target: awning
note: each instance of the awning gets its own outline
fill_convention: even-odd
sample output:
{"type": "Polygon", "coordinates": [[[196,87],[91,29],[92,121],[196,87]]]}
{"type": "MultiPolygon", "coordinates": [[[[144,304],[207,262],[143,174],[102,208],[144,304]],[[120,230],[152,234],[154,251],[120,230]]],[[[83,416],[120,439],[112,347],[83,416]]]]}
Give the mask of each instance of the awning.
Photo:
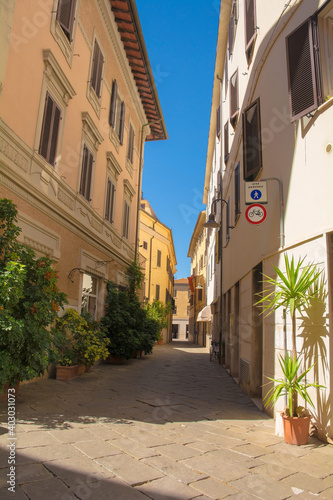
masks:
{"type": "Polygon", "coordinates": [[[211,321],[212,318],[211,309],[210,305],[207,305],[199,312],[197,318],[197,322],[201,321],[204,322],[211,321]]]}

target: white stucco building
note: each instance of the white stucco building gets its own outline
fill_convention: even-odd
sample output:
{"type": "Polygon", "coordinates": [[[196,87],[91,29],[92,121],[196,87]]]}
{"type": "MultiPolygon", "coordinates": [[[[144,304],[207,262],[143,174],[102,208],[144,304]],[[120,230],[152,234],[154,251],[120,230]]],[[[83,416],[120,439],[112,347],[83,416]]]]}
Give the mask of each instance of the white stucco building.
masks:
{"type": "MultiPolygon", "coordinates": [[[[333,1],[313,0],[275,0],[222,0],[221,5],[203,200],[207,205],[207,220],[214,200],[224,199],[213,204],[218,222],[222,205],[222,239],[218,235],[218,229],[211,229],[207,250],[207,303],[212,305],[214,336],[219,338],[222,301],[223,338],[226,349],[226,367],[249,396],[262,400],[267,392],[267,377],[279,376],[279,355],[291,349],[291,325],[282,309],[265,318],[255,304],[262,289],[262,273],[274,276],[273,266],[284,266],[284,253],[314,263],[324,270],[327,286],[325,303],[305,312],[297,321],[297,352],[302,355],[306,368],[315,362],[315,367],[309,374],[309,381],[316,379],[327,388],[310,393],[316,408],[312,410],[319,437],[325,440],[333,439],[332,416],[331,366],[333,355],[330,318],[332,307],[333,247],[333,210],[331,191],[333,181],[333,1]],[[246,183],[266,179],[267,201],[263,205],[267,215],[263,222],[253,223],[245,199],[246,183]],[[221,251],[223,264],[222,297],[220,301],[220,273],[221,251]],[[222,240],[222,249],[216,246],[222,240]]],[[[285,402],[281,399],[275,409],[283,409],[285,402]]]]}

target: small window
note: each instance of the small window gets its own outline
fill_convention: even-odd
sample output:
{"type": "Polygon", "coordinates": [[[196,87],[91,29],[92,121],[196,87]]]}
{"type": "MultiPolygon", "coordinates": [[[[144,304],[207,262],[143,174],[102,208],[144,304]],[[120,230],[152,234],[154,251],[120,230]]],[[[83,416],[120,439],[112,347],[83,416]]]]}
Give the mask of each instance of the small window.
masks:
{"type": "Polygon", "coordinates": [[[198,300],[200,303],[203,299],[202,300],[203,294],[203,290],[201,289],[199,289],[197,290],[198,294],[198,300]]]}
{"type": "Polygon", "coordinates": [[[229,157],[229,130],[228,121],[227,121],[224,126],[224,162],[226,163],[229,157]]]}
{"type": "Polygon", "coordinates": [[[74,18],[75,9],[75,5],[76,1],[74,0],[59,0],[57,11],[57,15],[56,18],[60,25],[65,35],[71,43],[72,40],[72,33],[74,18]]]}
{"type": "Polygon", "coordinates": [[[238,162],[234,170],[234,181],[235,201],[235,223],[238,219],[240,214],[240,165],[238,162]]]}
{"type": "Polygon", "coordinates": [[[238,96],[238,70],[236,70],[230,79],[230,124],[235,128],[237,123],[239,111],[238,96]]]}
{"type": "Polygon", "coordinates": [[[227,201],[226,208],[226,244],[229,242],[230,238],[230,196],[227,201]]]}
{"type": "Polygon", "coordinates": [[[125,117],[125,103],[121,99],[118,93],[118,85],[116,80],[114,80],[112,86],[112,87],[109,116],[109,125],[114,129],[116,134],[119,139],[120,143],[123,144],[123,140],[125,117]]]}
{"type": "Polygon", "coordinates": [[[122,234],[127,240],[129,237],[129,223],[130,211],[130,207],[127,201],[125,199],[124,204],[123,223],[123,229],[122,234]]]}
{"type": "Polygon", "coordinates": [[[134,142],[134,130],[131,124],[130,125],[128,138],[128,142],[127,157],[132,164],[133,162],[134,142]]]}
{"type": "Polygon", "coordinates": [[[177,289],[174,289],[173,292],[173,297],[176,298],[177,296],[177,289]]]}
{"type": "Polygon", "coordinates": [[[177,315],[177,306],[174,306],[173,311],[173,315],[177,315]]]}
{"type": "Polygon", "coordinates": [[[157,250],[157,267],[161,268],[159,267],[161,267],[162,256],[162,252],[159,250],[157,250]]]}
{"type": "Polygon", "coordinates": [[[92,66],[91,75],[91,83],[90,81],[91,86],[94,90],[98,98],[100,97],[101,84],[102,80],[102,73],[104,61],[102,53],[97,41],[95,40],[92,66]]]}
{"type": "Polygon", "coordinates": [[[156,284],[155,289],[155,299],[158,300],[160,299],[160,285],[156,284]]]}
{"type": "Polygon", "coordinates": [[[256,35],[256,28],[257,30],[256,21],[256,0],[245,0],[245,39],[246,47],[245,45],[246,55],[249,63],[253,52],[254,43],[256,35]]]}
{"type": "Polygon", "coordinates": [[[81,173],[80,190],[79,191],[81,195],[89,201],[91,201],[91,193],[92,171],[94,158],[93,155],[86,145],[84,145],[83,154],[82,166],[81,173]]]}
{"type": "Polygon", "coordinates": [[[39,151],[40,155],[44,157],[48,163],[54,166],[55,162],[58,138],[59,128],[61,117],[61,113],[60,109],[55,102],[47,91],[46,96],[43,120],[41,133],[41,137],[39,151]]]}
{"type": "Polygon", "coordinates": [[[262,166],[261,130],[260,117],[260,101],[259,98],[247,108],[245,110],[243,114],[243,152],[244,174],[244,180],[249,181],[254,180],[262,166]]]}
{"type": "Polygon", "coordinates": [[[147,241],[143,241],[143,249],[146,250],[148,249],[148,242],[147,241]]]}
{"type": "Polygon", "coordinates": [[[108,178],[107,185],[106,203],[105,218],[111,223],[113,223],[114,219],[115,196],[115,191],[116,191],[114,183],[112,182],[110,178],[108,178]]]}

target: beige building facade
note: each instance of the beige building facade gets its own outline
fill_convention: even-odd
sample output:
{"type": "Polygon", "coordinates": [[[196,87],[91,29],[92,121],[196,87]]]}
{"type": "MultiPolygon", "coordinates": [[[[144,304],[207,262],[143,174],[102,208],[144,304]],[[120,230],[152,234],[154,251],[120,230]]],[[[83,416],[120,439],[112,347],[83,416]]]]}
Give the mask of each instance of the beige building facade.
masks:
{"type": "Polygon", "coordinates": [[[206,214],[203,210],[198,216],[197,221],[191,238],[187,257],[191,258],[191,277],[188,278],[190,286],[190,291],[189,330],[189,340],[201,346],[208,346],[211,333],[211,324],[210,313],[207,317],[205,313],[207,308],[206,283],[206,274],[207,270],[206,253],[207,242],[211,235],[211,231],[208,231],[203,225],[206,220],[206,214]]]}
{"type": "Polygon", "coordinates": [[[165,139],[167,135],[134,0],[118,2],[110,0],[61,0],[26,2],[22,0],[1,3],[1,20],[2,54],[0,68],[0,197],[12,199],[19,211],[18,223],[22,230],[20,238],[39,254],[51,257],[59,274],[59,288],[68,295],[69,306],[80,310],[87,308],[97,320],[104,312],[105,282],[110,279],[120,286],[127,286],[125,269],[135,258],[144,145],[147,141],[165,139]]]}
{"type": "MultiPolygon", "coordinates": [[[[144,300],[151,303],[156,299],[165,305],[169,303],[173,306],[174,282],[174,275],[176,272],[176,257],[172,234],[172,230],[160,221],[148,201],[141,198],[140,211],[140,225],[139,229],[140,253],[140,259],[145,277],[143,285],[143,290],[144,300]]],[[[164,329],[162,333],[163,343],[170,342],[172,338],[172,309],[169,315],[169,323],[168,328],[164,329]]]]}
{"type": "Polygon", "coordinates": [[[189,336],[189,323],[190,301],[191,296],[189,283],[187,278],[182,278],[174,280],[174,304],[172,324],[172,338],[177,340],[184,341],[188,340],[189,336]]]}
{"type": "MultiPolygon", "coordinates": [[[[207,281],[207,304],[220,304],[222,262],[222,311],[215,312],[222,322],[222,335],[226,350],[226,367],[245,392],[262,402],[267,391],[267,377],[280,377],[279,356],[291,349],[291,319],[281,310],[268,317],[262,316],[255,304],[262,289],[262,273],[274,277],[273,265],[283,268],[285,252],[290,257],[305,258],[305,263],[314,263],[323,269],[327,285],[327,296],[322,306],[297,318],[297,352],[302,358],[302,367],[315,366],[309,375],[309,382],[316,380],[326,388],[310,391],[316,409],[310,408],[319,438],[332,441],[332,337],[330,317],[332,309],[332,256],[333,212],[331,200],[333,140],[333,98],[332,51],[333,1],[267,2],[263,0],[223,0],[221,4],[203,201],[207,204],[207,217],[215,209],[215,219],[222,222],[222,260],[214,265],[213,272],[207,281]],[[250,207],[256,202],[261,205],[259,222],[251,220],[250,207]],[[256,187],[261,189],[262,203],[255,197],[256,187]],[[265,200],[261,183],[265,184],[267,195],[265,200]]],[[[212,239],[207,247],[207,262],[216,252],[216,243],[212,239]]],[[[282,410],[287,403],[281,399],[274,410],[282,410]]]]}

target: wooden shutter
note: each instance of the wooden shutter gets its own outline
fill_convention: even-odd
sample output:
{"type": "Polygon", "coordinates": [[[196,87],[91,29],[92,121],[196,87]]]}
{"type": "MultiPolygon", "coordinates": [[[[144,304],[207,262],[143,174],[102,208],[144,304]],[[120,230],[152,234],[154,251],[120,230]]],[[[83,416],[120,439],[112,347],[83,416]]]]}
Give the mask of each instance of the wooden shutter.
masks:
{"type": "Polygon", "coordinates": [[[90,202],[91,181],[92,177],[93,157],[92,153],[89,150],[86,145],[84,145],[82,165],[81,175],[80,188],[80,193],[90,202]]]}
{"type": "MultiPolygon", "coordinates": [[[[313,35],[317,38],[317,27],[316,20],[309,19],[293,32],[286,38],[287,50],[288,78],[289,97],[291,112],[291,121],[294,121],[317,108],[320,102],[318,95],[320,93],[317,84],[320,80],[316,75],[320,69],[318,64],[316,73],[316,60],[317,56],[315,53],[313,35]]],[[[318,44],[316,49],[319,50],[318,44]]]]}
{"type": "Polygon", "coordinates": [[[219,105],[218,109],[217,107],[216,118],[216,133],[217,137],[219,137],[221,132],[221,105],[219,105]]]}
{"type": "Polygon", "coordinates": [[[228,121],[227,121],[224,126],[224,162],[226,163],[228,159],[229,155],[229,134],[228,121]]]}
{"type": "Polygon", "coordinates": [[[119,137],[120,143],[122,146],[123,142],[124,132],[125,114],[125,104],[122,100],[121,105],[120,121],[119,132],[119,137]]]}
{"type": "Polygon", "coordinates": [[[236,70],[230,79],[230,122],[234,128],[235,122],[237,118],[238,112],[238,70],[236,70]]]}
{"type": "Polygon", "coordinates": [[[253,180],[261,168],[262,166],[261,135],[260,112],[260,102],[259,98],[257,100],[244,110],[243,117],[243,152],[244,174],[244,180],[253,180]]]}
{"type": "Polygon", "coordinates": [[[128,143],[128,147],[127,156],[129,160],[133,163],[133,159],[134,141],[134,130],[131,124],[130,125],[128,143]]]}
{"type": "Polygon", "coordinates": [[[102,53],[99,46],[97,42],[97,40],[95,40],[93,59],[92,67],[91,80],[91,85],[95,91],[96,95],[100,97],[101,82],[103,63],[103,58],[102,53]]]}
{"type": "Polygon", "coordinates": [[[114,199],[115,201],[115,186],[112,181],[108,178],[107,185],[106,203],[105,218],[111,223],[113,223],[114,199]]]}
{"type": "Polygon", "coordinates": [[[57,12],[57,20],[69,41],[71,42],[72,29],[74,20],[75,4],[75,0],[59,0],[57,12]]]}
{"type": "Polygon", "coordinates": [[[110,105],[109,120],[109,124],[113,129],[115,125],[115,123],[116,109],[118,88],[116,80],[114,80],[112,86],[111,98],[110,105]]]}
{"type": "Polygon", "coordinates": [[[235,205],[235,219],[237,219],[237,217],[240,213],[240,166],[238,162],[234,170],[234,185],[235,205]]]}
{"type": "Polygon", "coordinates": [[[252,47],[256,33],[256,19],[255,0],[245,0],[245,39],[246,47],[245,47],[248,59],[249,59],[250,55],[252,51],[252,47]]]}
{"type": "Polygon", "coordinates": [[[41,138],[40,143],[39,152],[50,164],[54,166],[57,146],[59,129],[61,117],[61,112],[59,108],[51,97],[49,93],[46,93],[44,113],[42,126],[41,133],[41,138]]]}

